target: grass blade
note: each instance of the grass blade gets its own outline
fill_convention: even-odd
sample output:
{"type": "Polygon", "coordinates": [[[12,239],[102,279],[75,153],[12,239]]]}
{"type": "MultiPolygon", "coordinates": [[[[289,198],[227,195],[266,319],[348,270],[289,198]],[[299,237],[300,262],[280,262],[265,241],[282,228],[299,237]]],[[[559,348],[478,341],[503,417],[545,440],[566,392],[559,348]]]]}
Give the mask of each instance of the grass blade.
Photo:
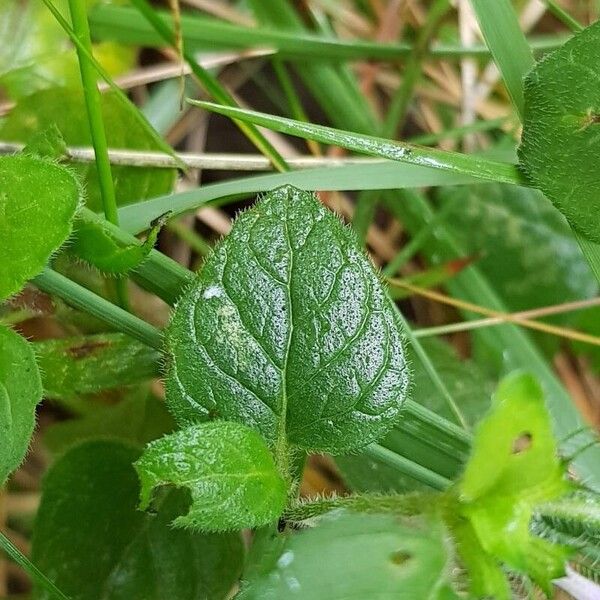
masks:
{"type": "Polygon", "coordinates": [[[474,10],[485,41],[501,73],[514,106],[522,119],[524,108],[523,79],[526,73],[533,67],[534,61],[530,46],[521,30],[517,17],[510,0],[471,0],[471,4],[474,10]]]}
{"type": "Polygon", "coordinates": [[[563,9],[553,0],[544,0],[544,2],[547,6],[550,13],[551,13],[564,24],[576,33],[580,31],[584,28],[580,23],[563,9]]]}
{"type": "Polygon", "coordinates": [[[360,190],[415,188],[427,186],[460,185],[477,182],[473,177],[426,167],[383,160],[371,165],[352,165],[340,167],[328,167],[294,171],[283,174],[273,174],[247,177],[206,185],[193,190],[163,196],[119,208],[119,212],[122,229],[132,234],[137,234],[148,229],[149,222],[170,211],[173,217],[183,213],[192,211],[208,204],[223,204],[236,199],[244,198],[288,184],[307,190],[335,190],[339,191],[360,190]]]}
{"type": "Polygon", "coordinates": [[[51,269],[47,268],[32,281],[39,289],[47,293],[52,294],[62,299],[71,306],[90,314],[118,330],[128,334],[151,347],[160,350],[163,345],[161,332],[151,325],[108,301],[51,269]]]}
{"type": "Polygon", "coordinates": [[[0,533],[0,548],[18,565],[27,573],[34,582],[48,593],[50,597],[59,600],[70,600],[67,596],[55,586],[55,584],[51,581],[24,555],[20,551],[1,531],[0,533]]]}
{"type": "MultiPolygon", "coordinates": [[[[205,16],[183,14],[182,19],[182,31],[184,40],[191,51],[272,48],[280,52],[284,58],[301,61],[308,58],[331,61],[362,60],[369,59],[395,61],[411,54],[414,48],[409,44],[385,44],[356,41],[350,42],[309,33],[284,26],[243,27],[205,16]],[[290,31],[282,31],[285,27],[290,31]]],[[[108,4],[98,4],[89,14],[91,31],[95,38],[115,41],[126,44],[158,47],[163,43],[160,37],[135,10],[128,7],[108,4]]],[[[490,57],[489,49],[484,45],[463,46],[450,43],[439,43],[432,45],[429,54],[433,57],[443,59],[460,59],[467,56],[478,57],[490,57]]],[[[546,52],[561,46],[570,36],[561,34],[531,39],[531,47],[538,52],[546,52]]],[[[157,11],[161,18],[168,19],[168,14],[163,11],[157,11]]]]}
{"type": "Polygon", "coordinates": [[[254,111],[232,108],[208,102],[188,100],[192,105],[236,119],[243,120],[284,133],[305,139],[311,139],[327,144],[336,145],[363,154],[385,158],[414,165],[433,168],[490,181],[523,185],[527,183],[515,166],[490,160],[476,156],[421,147],[410,144],[307,123],[254,111]]]}
{"type": "Polygon", "coordinates": [[[120,99],[124,103],[130,107],[138,122],[151,139],[156,143],[159,148],[176,159],[180,168],[185,169],[185,166],[178,160],[175,152],[171,147],[151,125],[140,110],[114,82],[108,73],[86,48],[64,18],[60,12],[54,5],[51,0],[42,0],[66,33],[79,52],[86,57],[98,74],[107,84],[110,88],[120,99]]]}

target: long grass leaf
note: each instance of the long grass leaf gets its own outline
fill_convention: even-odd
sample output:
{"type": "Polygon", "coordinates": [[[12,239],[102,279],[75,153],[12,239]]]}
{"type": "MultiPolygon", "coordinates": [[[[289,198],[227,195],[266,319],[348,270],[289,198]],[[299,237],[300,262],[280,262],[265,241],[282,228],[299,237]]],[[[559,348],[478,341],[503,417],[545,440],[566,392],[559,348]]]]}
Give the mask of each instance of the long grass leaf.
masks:
{"type": "MultiPolygon", "coordinates": [[[[346,41],[298,31],[286,32],[275,26],[243,27],[205,16],[183,14],[182,19],[182,31],[184,40],[192,51],[206,51],[261,48],[272,48],[280,52],[284,58],[299,60],[311,58],[317,61],[340,61],[369,59],[395,61],[409,55],[413,51],[412,44],[384,44],[359,41],[346,41]]],[[[132,8],[108,4],[98,4],[90,13],[90,24],[93,36],[103,40],[111,40],[126,44],[159,47],[164,44],[159,35],[132,8]]],[[[490,57],[489,49],[483,44],[464,47],[459,44],[438,43],[431,46],[430,53],[431,57],[457,60],[466,56],[479,57],[490,57]]],[[[538,52],[546,52],[555,49],[564,43],[571,36],[562,34],[535,38],[531,40],[531,48],[538,52]]],[[[163,11],[158,12],[166,21],[169,15],[163,11]]]]}
{"type": "Polygon", "coordinates": [[[236,119],[248,121],[264,127],[305,139],[311,139],[327,144],[336,145],[363,154],[385,158],[409,164],[439,169],[484,180],[522,185],[526,183],[524,178],[515,166],[486,159],[478,156],[421,147],[414,145],[314,124],[309,124],[260,112],[233,108],[202,101],[188,100],[192,105],[236,119]]]}
{"type": "Polygon", "coordinates": [[[487,45],[501,73],[511,99],[517,111],[522,119],[524,108],[523,79],[526,73],[533,67],[534,61],[532,51],[521,29],[514,9],[510,0],[470,0],[487,45]]]}

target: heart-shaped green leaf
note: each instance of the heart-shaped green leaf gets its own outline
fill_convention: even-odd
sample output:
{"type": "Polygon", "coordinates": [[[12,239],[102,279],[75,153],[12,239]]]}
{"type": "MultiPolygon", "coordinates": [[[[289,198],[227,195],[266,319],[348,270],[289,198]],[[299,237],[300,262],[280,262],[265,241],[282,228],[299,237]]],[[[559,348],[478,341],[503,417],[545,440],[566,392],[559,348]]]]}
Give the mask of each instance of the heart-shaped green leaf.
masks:
{"type": "Polygon", "coordinates": [[[158,486],[169,485],[188,488],[191,494],[192,504],[188,513],[173,520],[175,526],[190,526],[207,531],[224,531],[264,525],[277,519],[282,513],[287,497],[287,485],[278,472],[271,453],[258,433],[238,423],[218,421],[191,426],[150,443],[135,466],[141,482],[141,508],[146,509],[150,504],[154,488],[158,486]]]}
{"type": "Polygon", "coordinates": [[[42,384],[33,349],[27,341],[15,332],[4,327],[0,327],[0,488],[10,473],[20,465],[28,449],[35,422],[35,407],[42,398],[42,384]]]}
{"type": "MultiPolygon", "coordinates": [[[[32,557],[38,567],[50,576],[71,600],[189,600],[225,598],[237,579],[243,558],[243,545],[239,534],[205,534],[173,529],[169,522],[186,507],[185,495],[177,491],[161,496],[159,514],[149,515],[136,510],[138,482],[132,463],[139,457],[139,450],[123,443],[105,440],[84,443],[71,449],[55,463],[44,478],[42,501],[35,522],[32,546],[32,557]]],[[[46,591],[37,588],[32,596],[37,600],[51,600],[46,591]]]]}
{"type": "Polygon", "coordinates": [[[600,22],[596,22],[572,38],[559,49],[545,57],[528,75],[525,82],[525,113],[522,143],[519,152],[522,166],[532,180],[567,218],[574,228],[590,240],[600,242],[600,142],[600,22]]]}
{"type": "Polygon", "coordinates": [[[167,400],[180,423],[214,418],[242,422],[256,429],[279,452],[290,443],[307,450],[339,453],[366,445],[386,433],[395,422],[406,394],[409,376],[403,348],[403,335],[397,314],[369,260],[360,249],[352,232],[318,202],[314,195],[288,186],[269,193],[252,209],[240,215],[229,235],[207,260],[198,279],[179,302],[167,332],[167,345],[171,360],[167,384],[167,400]]]}
{"type": "Polygon", "coordinates": [[[6,298],[22,289],[26,282],[41,272],[51,254],[59,248],[70,234],[74,216],[80,202],[81,192],[78,182],[69,170],[40,158],[22,155],[0,157],[0,238],[2,246],[2,259],[0,263],[0,299],[6,298]]]}

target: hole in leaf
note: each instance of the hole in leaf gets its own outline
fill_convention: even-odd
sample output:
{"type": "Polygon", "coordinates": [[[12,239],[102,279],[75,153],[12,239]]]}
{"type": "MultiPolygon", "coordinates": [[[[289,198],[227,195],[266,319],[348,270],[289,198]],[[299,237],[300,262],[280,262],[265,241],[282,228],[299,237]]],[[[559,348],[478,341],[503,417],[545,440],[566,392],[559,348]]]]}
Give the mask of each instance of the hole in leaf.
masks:
{"type": "Polygon", "coordinates": [[[591,107],[583,117],[582,116],[580,131],[582,131],[595,124],[600,124],[600,114],[596,113],[591,107]]]}
{"type": "Polygon", "coordinates": [[[520,454],[530,449],[532,444],[533,438],[532,434],[528,432],[523,432],[517,436],[513,442],[512,454],[520,454]]]}
{"type": "Polygon", "coordinates": [[[395,551],[390,556],[390,561],[394,564],[400,566],[404,565],[406,562],[412,558],[412,556],[410,553],[403,551],[395,551]]]}

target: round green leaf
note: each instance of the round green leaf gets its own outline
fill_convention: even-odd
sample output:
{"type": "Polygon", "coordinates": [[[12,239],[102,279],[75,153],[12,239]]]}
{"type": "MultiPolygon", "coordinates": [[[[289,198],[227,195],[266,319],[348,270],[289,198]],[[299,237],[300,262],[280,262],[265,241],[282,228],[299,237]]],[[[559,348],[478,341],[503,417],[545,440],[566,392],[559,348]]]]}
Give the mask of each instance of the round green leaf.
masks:
{"type": "Polygon", "coordinates": [[[442,523],[432,516],[405,518],[381,514],[360,514],[335,511],[320,519],[316,527],[291,535],[286,541],[270,569],[261,566],[261,572],[248,573],[240,595],[245,600],[284,600],[294,598],[317,600],[347,600],[351,598],[375,600],[411,600],[422,599],[437,600],[457,598],[448,582],[451,563],[450,546],[442,523]]]}
{"type": "Polygon", "coordinates": [[[26,282],[41,272],[52,253],[60,247],[70,234],[73,219],[80,200],[81,189],[74,175],[66,169],[43,159],[24,155],[0,157],[0,238],[2,245],[2,260],[0,264],[0,299],[6,298],[22,289],[26,282]]]}
{"type": "Polygon", "coordinates": [[[243,425],[229,422],[212,422],[193,426],[151,442],[135,466],[141,480],[141,508],[146,509],[150,504],[154,488],[165,485],[172,485],[188,488],[191,493],[192,504],[188,513],[175,519],[174,526],[190,526],[207,531],[233,530],[264,525],[277,519],[283,511],[287,497],[287,485],[278,472],[271,454],[260,435],[243,425]]]}
{"type": "Polygon", "coordinates": [[[5,327],[0,327],[0,488],[10,473],[19,466],[27,452],[35,423],[35,408],[42,398],[42,384],[33,349],[27,341],[15,332],[5,327]]]}
{"type": "Polygon", "coordinates": [[[409,374],[404,353],[402,327],[395,308],[351,230],[347,228],[311,194],[286,185],[270,193],[238,218],[231,232],[207,260],[197,280],[178,303],[167,333],[167,343],[171,361],[167,384],[167,399],[174,414],[183,423],[215,418],[241,422],[258,430],[277,453],[289,443],[304,449],[340,453],[369,444],[387,432],[395,423],[407,393],[409,374]]]}
{"type": "MultiPolygon", "coordinates": [[[[32,547],[32,560],[73,600],[192,600],[225,598],[238,576],[243,557],[243,547],[239,534],[200,534],[171,528],[170,521],[186,507],[186,499],[180,493],[164,495],[157,515],[144,514],[136,509],[138,482],[132,463],[139,457],[139,450],[121,443],[109,441],[95,441],[76,446],[56,462],[45,477],[42,500],[35,523],[32,547]]],[[[44,590],[36,589],[34,599],[50,599],[44,590]]]]}
{"type": "Polygon", "coordinates": [[[600,145],[600,22],[596,22],[571,39],[559,49],[545,57],[528,75],[525,82],[525,116],[522,142],[519,153],[522,166],[532,180],[567,218],[573,227],[590,240],[600,242],[600,145]]]}

